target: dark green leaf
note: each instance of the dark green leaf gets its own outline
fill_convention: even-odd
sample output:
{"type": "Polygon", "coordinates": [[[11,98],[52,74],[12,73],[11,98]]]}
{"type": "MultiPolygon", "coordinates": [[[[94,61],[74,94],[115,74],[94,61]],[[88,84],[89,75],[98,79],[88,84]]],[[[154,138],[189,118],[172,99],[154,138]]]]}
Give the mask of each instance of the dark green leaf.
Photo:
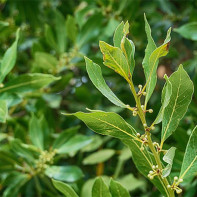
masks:
{"type": "Polygon", "coordinates": [[[162,124],[162,128],[161,145],[162,146],[164,142],[176,129],[179,123],[179,122],[183,117],[187,110],[188,106],[191,102],[192,96],[194,89],[193,84],[185,70],[184,70],[182,65],[180,65],[178,70],[171,75],[169,79],[169,80],[172,85],[172,95],[171,95],[169,103],[166,107],[164,111],[162,124]]]}

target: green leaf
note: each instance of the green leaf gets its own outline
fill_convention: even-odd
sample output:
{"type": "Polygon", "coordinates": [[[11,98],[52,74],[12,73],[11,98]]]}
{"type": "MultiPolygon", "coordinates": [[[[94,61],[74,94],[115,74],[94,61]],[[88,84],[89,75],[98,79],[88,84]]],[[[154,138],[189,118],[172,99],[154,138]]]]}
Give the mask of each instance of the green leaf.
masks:
{"type": "Polygon", "coordinates": [[[8,112],[7,102],[4,100],[0,100],[0,122],[5,123],[6,121],[6,119],[8,112]]]}
{"type": "Polygon", "coordinates": [[[73,154],[73,153],[78,151],[87,145],[91,143],[92,139],[91,139],[87,136],[82,135],[78,134],[80,135],[76,135],[70,139],[65,143],[57,149],[57,152],[60,154],[73,154]]]}
{"type": "Polygon", "coordinates": [[[66,21],[66,32],[68,37],[71,41],[75,42],[77,37],[78,31],[76,24],[75,18],[73,16],[69,15],[66,21]]]}
{"type": "Polygon", "coordinates": [[[101,150],[94,153],[90,155],[85,158],[84,157],[83,164],[86,165],[92,165],[104,162],[108,160],[115,154],[115,150],[111,149],[103,149],[105,150],[101,150]]]}
{"type": "Polygon", "coordinates": [[[32,115],[32,118],[30,119],[29,126],[29,134],[32,144],[36,146],[40,149],[43,150],[44,148],[44,138],[43,134],[44,135],[40,125],[39,120],[35,115],[32,115]]]}
{"type": "Polygon", "coordinates": [[[163,158],[163,159],[168,165],[164,168],[162,172],[162,176],[165,177],[169,176],[170,173],[172,168],[173,162],[173,161],[175,154],[176,149],[175,147],[171,147],[166,153],[163,158]]]}
{"type": "Polygon", "coordinates": [[[114,46],[119,48],[121,49],[123,53],[126,58],[127,62],[129,66],[131,75],[132,75],[135,65],[134,55],[135,51],[135,47],[133,42],[127,38],[126,37],[129,32],[129,25],[128,21],[124,24],[122,21],[116,29],[113,40],[114,40],[114,46]]]}
{"type": "MultiPolygon", "coordinates": [[[[147,179],[148,177],[149,171],[153,170],[152,169],[152,166],[157,164],[156,163],[155,160],[152,154],[146,150],[146,147],[143,151],[139,148],[141,148],[141,143],[134,140],[128,140],[125,139],[121,141],[126,144],[129,148],[130,149],[132,154],[132,158],[136,166],[140,173],[142,173],[147,179]]],[[[167,196],[168,193],[167,188],[166,189],[163,185],[163,180],[157,176],[152,180],[149,179],[158,189],[163,195],[167,196]]]]}
{"type": "Polygon", "coordinates": [[[92,197],[111,197],[110,191],[109,190],[107,186],[104,182],[101,177],[99,177],[95,180],[92,190],[92,197]]]}
{"type": "Polygon", "coordinates": [[[83,174],[80,168],[76,166],[49,166],[45,171],[45,175],[46,175],[51,178],[61,181],[70,182],[74,182],[82,178],[83,176],[83,174]]]}
{"type": "Polygon", "coordinates": [[[86,57],[85,58],[86,64],[86,68],[89,76],[92,82],[99,91],[114,104],[123,108],[127,108],[127,104],[126,106],[122,101],[120,101],[117,97],[111,90],[107,85],[102,75],[102,72],[100,66],[96,64],[91,60],[86,57]]]}
{"type": "Polygon", "coordinates": [[[103,135],[107,135],[122,139],[122,138],[126,139],[130,138],[131,139],[137,139],[135,130],[120,116],[117,114],[112,112],[94,111],[90,113],[79,112],[71,114],[63,114],[66,115],[73,115],[75,116],[84,122],[89,128],[95,132],[103,135]]]}
{"type": "Polygon", "coordinates": [[[162,96],[161,101],[162,105],[158,114],[154,122],[154,124],[156,124],[160,123],[163,119],[163,117],[164,111],[168,104],[169,104],[172,93],[172,85],[168,77],[166,76],[168,75],[164,75],[164,77],[166,80],[166,82],[162,91],[162,96]]]}
{"type": "Polygon", "coordinates": [[[195,175],[196,175],[197,169],[197,125],[192,132],[192,134],[190,136],[186,149],[182,164],[180,175],[180,179],[186,179],[195,175]]]}
{"type": "Polygon", "coordinates": [[[179,123],[179,122],[183,117],[187,110],[188,106],[191,102],[192,96],[194,89],[193,84],[185,70],[184,70],[182,65],[180,65],[177,71],[172,74],[169,79],[169,80],[172,85],[172,94],[170,98],[169,104],[167,106],[164,111],[162,125],[161,146],[161,148],[164,142],[176,129],[179,123]]]}
{"type": "Polygon", "coordinates": [[[121,47],[121,41],[124,35],[123,28],[124,30],[124,22],[122,21],[118,26],[115,31],[113,39],[114,45],[116,47],[122,48],[121,47]]]}
{"type": "Polygon", "coordinates": [[[114,47],[102,41],[100,41],[99,44],[101,51],[103,54],[104,65],[112,69],[123,77],[127,80],[131,77],[130,68],[126,58],[120,48],[116,47],[114,47]]]}
{"type": "Polygon", "coordinates": [[[78,196],[72,187],[65,183],[58,181],[57,181],[53,179],[52,178],[52,182],[56,189],[58,190],[66,196],[64,197],[78,197],[78,196]]]}
{"type": "Polygon", "coordinates": [[[68,129],[65,129],[67,130],[61,132],[54,142],[53,145],[53,149],[57,149],[61,147],[65,143],[74,135],[75,135],[78,130],[80,127],[81,126],[74,126],[76,127],[72,127],[68,129]]]}
{"type": "MultiPolygon", "coordinates": [[[[131,191],[133,191],[137,189],[144,191],[146,191],[146,183],[144,179],[139,179],[137,176],[137,178],[132,174],[128,174],[118,179],[118,182],[123,186],[130,192],[131,191]]],[[[130,152],[129,154],[131,155],[130,152]]]]}
{"type": "Polygon", "coordinates": [[[144,69],[145,75],[148,75],[149,73],[149,72],[151,65],[149,65],[149,59],[152,53],[157,47],[152,37],[151,33],[151,29],[149,24],[146,18],[146,15],[144,14],[145,27],[145,31],[147,36],[148,43],[145,50],[145,56],[143,60],[142,65],[144,69]]]}
{"type": "Polygon", "coordinates": [[[25,74],[15,78],[6,83],[4,87],[0,89],[0,93],[6,92],[13,93],[24,93],[36,90],[44,87],[45,86],[46,86],[52,82],[60,79],[59,77],[55,77],[51,75],[47,74],[35,73],[31,74],[25,74]]]}
{"type": "Polygon", "coordinates": [[[8,73],[11,71],[15,64],[17,56],[17,46],[19,38],[20,29],[18,29],[16,33],[16,39],[15,41],[9,49],[8,47],[8,49],[5,53],[1,62],[0,71],[0,83],[2,83],[8,73]]]}
{"type": "Polygon", "coordinates": [[[49,25],[45,24],[45,31],[44,32],[47,44],[53,49],[56,49],[54,50],[58,51],[58,46],[56,40],[55,42],[54,34],[51,27],[49,25]]]}
{"type": "Polygon", "coordinates": [[[41,68],[44,70],[46,70],[48,72],[53,72],[54,69],[56,69],[58,62],[56,58],[50,54],[49,53],[41,52],[36,52],[35,55],[34,67],[41,68]]]}
{"type": "Polygon", "coordinates": [[[182,36],[187,39],[190,39],[194,41],[197,41],[197,22],[190,22],[192,23],[188,23],[178,28],[175,28],[174,31],[178,33],[182,36]]]}
{"type": "Polygon", "coordinates": [[[66,28],[65,21],[64,17],[60,11],[56,10],[55,13],[54,18],[56,34],[58,48],[58,52],[61,53],[65,52],[66,48],[67,41],[66,32],[66,28]]]}
{"type": "Polygon", "coordinates": [[[114,179],[111,179],[110,186],[110,191],[112,195],[112,197],[130,197],[130,195],[128,191],[119,183],[118,182],[113,180],[114,179]]]}
{"type": "Polygon", "coordinates": [[[169,28],[166,38],[163,44],[159,47],[154,50],[151,54],[148,61],[148,65],[147,67],[146,60],[149,58],[147,57],[146,57],[144,66],[145,66],[146,69],[144,69],[146,80],[146,86],[145,84],[147,95],[146,93],[145,104],[146,107],[147,103],[151,96],[153,92],[156,85],[157,79],[157,73],[156,73],[159,61],[159,57],[160,58],[167,55],[168,54],[170,39],[171,39],[170,35],[171,31],[171,28],[169,28]]]}
{"type": "Polygon", "coordinates": [[[13,172],[9,174],[4,182],[5,185],[7,186],[3,193],[2,197],[11,197],[15,196],[14,197],[19,195],[19,191],[22,187],[23,186],[25,185],[30,178],[30,176],[28,174],[16,172],[13,172]]]}

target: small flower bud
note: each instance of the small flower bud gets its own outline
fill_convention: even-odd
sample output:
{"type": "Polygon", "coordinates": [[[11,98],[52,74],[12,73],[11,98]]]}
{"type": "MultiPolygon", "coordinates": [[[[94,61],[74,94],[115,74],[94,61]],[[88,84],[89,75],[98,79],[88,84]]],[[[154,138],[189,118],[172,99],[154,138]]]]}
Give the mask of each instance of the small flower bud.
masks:
{"type": "Polygon", "coordinates": [[[158,165],[156,165],[156,168],[158,168],[158,165]]]}
{"type": "Polygon", "coordinates": [[[137,133],[137,137],[140,137],[141,136],[140,133],[137,133]]]}
{"type": "Polygon", "coordinates": [[[176,175],[174,178],[174,181],[177,181],[178,179],[178,177],[176,175]]]}
{"type": "Polygon", "coordinates": [[[147,124],[143,124],[144,127],[147,127],[147,124]]]}
{"type": "Polygon", "coordinates": [[[152,169],[155,169],[157,167],[154,165],[153,164],[152,169]]]}
{"type": "Polygon", "coordinates": [[[153,130],[156,128],[153,126],[150,128],[153,130]]]}
{"type": "Polygon", "coordinates": [[[149,174],[153,174],[153,171],[149,171],[149,174]]]}
{"type": "Polygon", "coordinates": [[[146,96],[146,92],[141,93],[144,95],[142,96],[146,96]]]}
{"type": "Polygon", "coordinates": [[[171,188],[171,185],[167,185],[167,188],[171,188]]]}
{"type": "Polygon", "coordinates": [[[142,85],[140,85],[142,84],[138,85],[138,88],[141,90],[142,89],[142,85]]]}
{"type": "Polygon", "coordinates": [[[153,176],[149,176],[149,177],[152,181],[154,177],[153,176]]]}
{"type": "Polygon", "coordinates": [[[141,105],[141,108],[144,109],[144,105],[141,105]]]}
{"type": "Polygon", "coordinates": [[[183,191],[182,190],[181,188],[177,188],[176,191],[177,194],[179,194],[183,191]]]}
{"type": "Polygon", "coordinates": [[[182,178],[180,179],[179,180],[180,183],[184,181],[183,180],[182,178]]]}
{"type": "Polygon", "coordinates": [[[148,109],[149,113],[153,113],[153,109],[149,109],[149,111],[148,109]]]}

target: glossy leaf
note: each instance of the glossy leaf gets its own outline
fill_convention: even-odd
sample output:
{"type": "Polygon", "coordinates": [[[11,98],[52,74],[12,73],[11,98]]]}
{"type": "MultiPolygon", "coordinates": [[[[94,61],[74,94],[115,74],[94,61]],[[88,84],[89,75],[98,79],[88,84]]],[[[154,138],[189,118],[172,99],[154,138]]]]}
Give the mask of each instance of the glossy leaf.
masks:
{"type": "Polygon", "coordinates": [[[100,163],[104,162],[108,160],[115,154],[115,150],[111,149],[105,149],[98,151],[90,155],[85,158],[84,157],[83,164],[86,165],[91,165],[100,163]]]}
{"type": "MultiPolygon", "coordinates": [[[[154,164],[156,163],[152,154],[150,153],[145,149],[143,151],[139,148],[141,148],[141,143],[134,140],[127,140],[125,139],[121,141],[126,144],[129,148],[131,150],[133,162],[135,163],[135,165],[139,171],[141,173],[146,177],[148,178],[149,171],[153,170],[152,169],[152,165],[156,165],[154,164]]],[[[150,181],[157,187],[160,192],[164,195],[168,194],[168,192],[166,188],[164,188],[161,178],[157,177],[150,181]]]]}
{"type": "Polygon", "coordinates": [[[0,122],[5,123],[6,121],[6,119],[8,112],[7,102],[4,100],[0,100],[0,122]]]}
{"type": "Polygon", "coordinates": [[[76,166],[49,166],[45,171],[45,175],[47,175],[47,176],[56,180],[68,182],[74,182],[82,178],[83,176],[83,174],[80,168],[76,166]]]}
{"type": "Polygon", "coordinates": [[[73,115],[80,119],[81,120],[92,130],[100,134],[105,135],[109,135],[118,138],[123,139],[121,138],[129,139],[127,138],[133,139],[133,138],[137,139],[135,130],[120,116],[117,114],[112,112],[94,111],[90,113],[79,112],[71,114],[64,114],[67,115],[73,115]]]}
{"type": "Polygon", "coordinates": [[[96,179],[93,186],[92,191],[92,197],[112,197],[108,188],[104,181],[103,181],[101,177],[100,177],[96,179]]]}
{"type": "Polygon", "coordinates": [[[163,159],[168,165],[164,168],[162,172],[162,176],[165,177],[169,176],[170,173],[172,168],[173,162],[173,161],[175,154],[176,149],[175,147],[171,147],[166,153],[163,158],[163,159]]]}
{"type": "Polygon", "coordinates": [[[4,87],[0,89],[0,93],[6,92],[13,93],[24,93],[36,90],[44,87],[48,85],[52,82],[60,79],[59,77],[55,77],[51,75],[47,74],[35,73],[31,74],[27,74],[21,75],[18,77],[7,82],[4,87]]]}
{"type": "Polygon", "coordinates": [[[32,144],[33,144],[39,148],[39,149],[43,150],[44,148],[44,134],[41,128],[41,124],[40,126],[39,121],[38,119],[34,114],[30,120],[29,125],[29,134],[32,144]]]}
{"type": "MultiPolygon", "coordinates": [[[[171,31],[171,28],[170,28],[167,33],[166,39],[165,40],[163,44],[159,47],[154,50],[151,54],[148,61],[148,67],[146,63],[145,65],[144,66],[146,65],[146,69],[144,70],[146,79],[146,92],[147,92],[145,100],[145,105],[147,105],[147,103],[151,96],[153,92],[156,85],[157,79],[157,73],[156,73],[159,61],[159,57],[160,58],[167,55],[168,54],[170,39],[171,39],[170,35],[171,31]]],[[[146,62],[146,60],[144,61],[146,62]]]]}
{"type": "Polygon", "coordinates": [[[174,31],[178,33],[182,36],[187,39],[190,39],[194,41],[197,41],[197,22],[190,22],[192,23],[188,23],[178,28],[175,28],[174,31]]]}
{"type": "Polygon", "coordinates": [[[19,38],[19,34],[20,30],[18,29],[16,33],[16,39],[15,41],[10,48],[8,48],[3,57],[2,62],[1,60],[0,73],[0,83],[2,83],[7,74],[11,71],[15,64],[17,56],[17,47],[19,38]]]}
{"type": "Polygon", "coordinates": [[[117,97],[111,90],[106,83],[102,75],[102,72],[100,66],[94,63],[89,59],[86,56],[85,58],[86,64],[86,68],[89,76],[92,82],[99,91],[114,104],[123,108],[127,108],[127,104],[126,106],[122,101],[120,101],[117,97]]]}
{"type": "Polygon", "coordinates": [[[112,197],[130,197],[130,195],[126,188],[123,187],[119,182],[115,181],[112,179],[111,180],[110,185],[109,189],[110,187],[110,191],[112,195],[112,197]]]}
{"type": "Polygon", "coordinates": [[[187,110],[189,104],[190,104],[192,97],[193,91],[194,89],[193,84],[185,70],[184,70],[182,65],[180,65],[178,70],[175,72],[170,76],[169,80],[172,85],[172,94],[170,98],[169,104],[167,106],[164,111],[162,125],[161,145],[162,143],[175,131],[179,123],[179,122],[183,117],[187,110]]]}
{"type": "Polygon", "coordinates": [[[131,75],[129,65],[126,58],[120,48],[116,47],[114,47],[102,41],[100,41],[99,44],[101,51],[103,54],[104,65],[112,69],[126,79],[130,78],[131,75]]]}
{"type": "Polygon", "coordinates": [[[167,76],[166,74],[164,77],[166,80],[166,82],[162,91],[162,96],[161,101],[162,105],[158,114],[154,122],[154,124],[157,124],[161,122],[163,118],[164,111],[168,104],[169,104],[172,93],[172,85],[168,77],[167,76]]]}
{"type": "Polygon", "coordinates": [[[194,177],[192,176],[196,175],[197,169],[197,125],[193,130],[190,136],[186,149],[184,157],[182,164],[180,175],[180,178],[185,179],[189,178],[190,177],[194,177]]]}
{"type": "Polygon", "coordinates": [[[65,195],[65,197],[78,197],[78,196],[72,187],[65,183],[58,181],[57,181],[53,179],[52,178],[52,182],[56,189],[60,191],[61,193],[65,195]]]}

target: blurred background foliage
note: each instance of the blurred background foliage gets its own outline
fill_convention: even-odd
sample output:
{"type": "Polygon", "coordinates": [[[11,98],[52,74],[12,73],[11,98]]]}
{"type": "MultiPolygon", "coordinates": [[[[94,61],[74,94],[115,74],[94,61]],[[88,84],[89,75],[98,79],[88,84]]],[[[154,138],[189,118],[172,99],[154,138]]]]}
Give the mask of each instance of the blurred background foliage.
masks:
{"type": "MultiPolygon", "coordinates": [[[[153,108],[154,113],[147,116],[150,124],[155,118],[160,107],[160,95],[164,83],[163,76],[166,72],[168,76],[182,63],[195,84],[195,92],[187,113],[173,136],[167,141],[169,145],[178,146],[173,167],[174,174],[178,173],[188,137],[197,121],[197,1],[191,0],[112,0],[0,0],[0,53],[1,57],[14,41],[16,30],[20,27],[20,39],[18,45],[18,49],[16,65],[6,78],[5,82],[16,78],[22,74],[29,73],[40,73],[51,74],[62,79],[53,82],[50,86],[20,95],[5,96],[12,103],[9,107],[6,123],[1,123],[0,134],[0,195],[6,197],[25,196],[23,197],[61,196],[52,185],[50,179],[51,177],[71,184],[82,197],[90,197],[92,184],[96,176],[103,176],[105,181],[109,183],[109,177],[113,177],[124,185],[130,192],[132,196],[159,196],[158,192],[151,183],[140,175],[131,160],[130,153],[120,141],[107,137],[96,135],[78,120],[72,117],[61,116],[61,112],[69,113],[86,110],[86,108],[117,112],[136,128],[138,132],[142,131],[139,119],[132,116],[128,110],[121,109],[115,106],[103,97],[93,85],[87,75],[83,56],[87,56],[102,66],[102,70],[107,83],[123,102],[132,106],[134,101],[127,85],[120,77],[102,65],[102,55],[99,50],[98,41],[102,40],[111,43],[114,30],[121,21],[128,21],[130,25],[130,32],[129,36],[133,41],[136,47],[135,59],[136,63],[134,78],[135,85],[144,84],[144,76],[142,68],[142,62],[147,41],[144,29],[144,16],[145,12],[152,29],[152,35],[157,45],[161,44],[165,37],[165,33],[170,26],[173,28],[169,54],[159,62],[158,79],[156,89],[150,101],[149,108],[153,108]]],[[[189,181],[183,186],[184,190],[183,196],[190,197],[197,195],[197,179],[189,181]]],[[[158,125],[154,131],[156,135],[160,133],[161,125],[158,125]]]]}

